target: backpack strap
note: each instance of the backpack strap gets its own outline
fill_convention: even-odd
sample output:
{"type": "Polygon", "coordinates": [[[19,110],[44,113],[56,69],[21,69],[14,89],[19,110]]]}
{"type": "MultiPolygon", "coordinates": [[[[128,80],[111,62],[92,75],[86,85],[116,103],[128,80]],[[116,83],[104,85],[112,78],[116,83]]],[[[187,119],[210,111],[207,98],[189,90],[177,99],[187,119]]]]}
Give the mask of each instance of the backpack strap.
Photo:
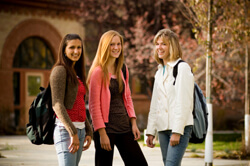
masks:
{"type": "MultiPolygon", "coordinates": [[[[180,59],[174,67],[173,72],[173,76],[175,80],[174,81],[173,85],[175,85],[176,78],[178,73],[178,67],[179,63],[184,62],[186,61],[181,60],[180,59]]],[[[197,88],[194,84],[193,102],[193,106],[195,107],[195,103],[196,97],[195,92],[197,89],[197,88]]],[[[192,113],[194,118],[196,118],[195,109],[193,109],[192,113]]]]}
{"type": "Polygon", "coordinates": [[[173,85],[175,85],[176,78],[178,73],[178,67],[179,63],[184,62],[186,61],[181,60],[180,59],[174,67],[173,70],[173,76],[175,80],[174,79],[173,85]]]}
{"type": "Polygon", "coordinates": [[[127,65],[123,64],[122,69],[123,74],[125,81],[126,79],[126,66],[127,65]]]}

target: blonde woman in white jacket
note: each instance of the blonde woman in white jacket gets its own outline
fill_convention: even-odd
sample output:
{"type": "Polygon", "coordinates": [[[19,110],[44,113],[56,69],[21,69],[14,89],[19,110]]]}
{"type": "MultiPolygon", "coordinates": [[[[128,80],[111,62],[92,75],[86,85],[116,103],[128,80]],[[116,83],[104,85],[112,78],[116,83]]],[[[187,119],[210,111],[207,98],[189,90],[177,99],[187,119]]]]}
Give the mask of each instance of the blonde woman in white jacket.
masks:
{"type": "Polygon", "coordinates": [[[155,146],[153,142],[156,134],[158,131],[160,145],[164,164],[166,166],[180,166],[184,154],[191,134],[193,122],[193,117],[192,113],[193,107],[193,98],[194,78],[190,66],[186,63],[180,63],[178,67],[178,74],[175,80],[173,73],[173,68],[183,56],[177,35],[169,29],[161,29],[156,35],[154,39],[155,48],[155,52],[154,56],[159,65],[158,64],[158,69],[155,75],[155,79],[148,120],[147,129],[147,146],[152,148],[155,146]]]}

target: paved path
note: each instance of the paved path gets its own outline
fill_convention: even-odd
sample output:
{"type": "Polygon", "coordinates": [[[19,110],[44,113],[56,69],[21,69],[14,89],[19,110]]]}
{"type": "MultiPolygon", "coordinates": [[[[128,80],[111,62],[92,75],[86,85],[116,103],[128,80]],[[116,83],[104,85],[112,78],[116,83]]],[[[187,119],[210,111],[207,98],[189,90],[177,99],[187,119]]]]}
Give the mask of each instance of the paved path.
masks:
{"type": "MultiPolygon", "coordinates": [[[[54,146],[52,145],[41,145],[37,146],[30,143],[26,136],[0,136],[0,154],[6,158],[0,158],[0,166],[57,166],[57,158],[54,146]]],[[[160,148],[156,147],[152,149],[145,146],[141,145],[142,150],[148,162],[149,166],[163,166],[161,156],[160,148]]],[[[79,166],[94,166],[94,145],[93,141],[89,150],[84,151],[79,166]]],[[[234,160],[214,159],[213,164],[216,166],[250,166],[250,161],[242,160],[244,161],[234,160]]],[[[190,158],[190,153],[186,153],[184,157],[182,162],[182,166],[205,166],[204,159],[200,158],[190,158]]],[[[117,150],[115,150],[114,156],[114,160],[113,165],[116,166],[124,166],[124,165],[117,150]]]]}

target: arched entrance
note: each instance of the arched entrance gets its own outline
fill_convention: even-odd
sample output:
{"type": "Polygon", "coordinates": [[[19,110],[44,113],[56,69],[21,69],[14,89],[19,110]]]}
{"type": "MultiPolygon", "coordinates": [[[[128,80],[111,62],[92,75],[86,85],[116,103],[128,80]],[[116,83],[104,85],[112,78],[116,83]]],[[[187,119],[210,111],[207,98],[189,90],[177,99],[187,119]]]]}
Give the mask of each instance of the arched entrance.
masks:
{"type": "Polygon", "coordinates": [[[22,22],[15,27],[8,36],[5,43],[1,58],[1,63],[0,76],[5,79],[0,81],[0,85],[5,85],[4,88],[0,86],[0,89],[3,93],[0,98],[0,104],[8,106],[12,112],[14,119],[13,127],[24,129],[26,124],[28,121],[28,110],[31,102],[39,91],[39,86],[46,86],[48,82],[49,78],[50,70],[53,65],[57,55],[57,53],[61,39],[61,37],[57,30],[51,25],[45,21],[41,20],[34,19],[30,19],[22,22]]]}
{"type": "Polygon", "coordinates": [[[14,100],[15,122],[15,126],[19,126],[20,118],[20,113],[22,112],[20,109],[20,105],[24,105],[25,109],[24,113],[25,123],[27,123],[28,117],[28,109],[33,100],[39,92],[39,87],[42,86],[44,87],[48,81],[49,72],[52,67],[54,63],[54,59],[52,55],[52,51],[51,50],[43,39],[38,37],[30,37],[26,39],[19,45],[17,50],[16,50],[13,62],[13,80],[14,100]],[[23,91],[24,89],[24,94],[21,94],[20,91],[21,86],[24,86],[23,91]],[[21,103],[21,95],[24,99],[24,103],[21,103]]]}

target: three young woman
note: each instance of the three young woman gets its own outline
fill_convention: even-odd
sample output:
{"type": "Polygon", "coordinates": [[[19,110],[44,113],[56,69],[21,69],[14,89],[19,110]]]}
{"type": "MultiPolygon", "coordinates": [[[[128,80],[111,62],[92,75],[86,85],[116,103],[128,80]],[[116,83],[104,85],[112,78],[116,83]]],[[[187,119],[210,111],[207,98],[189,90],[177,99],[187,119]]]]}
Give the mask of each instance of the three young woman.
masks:
{"type": "MultiPolygon", "coordinates": [[[[142,166],[148,165],[137,141],[140,137],[140,132],[137,127],[135,114],[128,81],[129,77],[129,73],[127,67],[125,67],[126,72],[122,71],[124,58],[123,51],[123,38],[118,32],[111,30],[102,35],[95,58],[89,72],[87,82],[89,86],[89,107],[94,129],[95,155],[95,165],[111,166],[113,161],[114,145],[118,148],[120,154],[125,164],[129,166],[138,165],[142,166]]],[[[175,80],[173,76],[173,68],[182,57],[182,51],[176,34],[166,28],[158,32],[154,39],[155,49],[155,58],[159,65],[155,77],[153,92],[148,120],[147,133],[147,145],[152,148],[154,147],[153,139],[158,131],[163,160],[165,166],[179,166],[188,144],[192,128],[193,122],[192,110],[193,106],[193,98],[194,78],[189,65],[186,63],[180,63],[178,70],[178,76],[175,80]]],[[[92,130],[86,118],[86,113],[84,99],[87,88],[85,74],[83,45],[80,36],[73,34],[67,34],[63,40],[60,47],[58,59],[53,68],[50,78],[53,108],[57,116],[54,134],[54,140],[56,149],[58,156],[59,165],[78,165],[82,151],[89,148],[91,141],[92,130]],[[83,142],[87,142],[86,146],[83,142]]]]}
{"type": "Polygon", "coordinates": [[[95,58],[89,72],[87,82],[89,85],[89,108],[94,129],[94,140],[96,152],[95,153],[95,166],[112,166],[114,147],[115,144],[126,166],[145,166],[147,163],[143,154],[137,141],[140,137],[140,132],[138,129],[136,122],[136,117],[131,96],[128,80],[129,78],[129,73],[126,66],[126,72],[122,72],[123,60],[124,60],[123,49],[123,38],[118,32],[111,30],[102,35],[95,58]],[[124,77],[123,73],[126,73],[126,80],[124,77]]]}
{"type": "Polygon", "coordinates": [[[154,144],[153,142],[156,134],[158,131],[160,145],[162,153],[163,161],[165,166],[180,166],[184,154],[191,134],[193,122],[193,117],[192,113],[193,107],[193,98],[194,78],[190,66],[186,63],[180,63],[178,67],[178,75],[175,80],[173,73],[173,68],[182,57],[182,51],[176,34],[170,30],[164,29],[158,32],[154,38],[155,50],[154,56],[158,64],[158,69],[155,76],[153,91],[148,119],[147,132],[147,146],[153,148],[154,144]]]}
{"type": "Polygon", "coordinates": [[[63,39],[60,46],[57,62],[55,64],[52,70],[50,77],[50,82],[52,98],[52,106],[57,116],[56,121],[56,126],[54,132],[54,142],[58,158],[59,166],[77,166],[79,162],[81,157],[82,151],[88,149],[91,143],[92,129],[86,117],[86,112],[84,98],[87,90],[85,74],[84,57],[84,53],[82,40],[79,35],[75,34],[67,34],[63,39]]]}

